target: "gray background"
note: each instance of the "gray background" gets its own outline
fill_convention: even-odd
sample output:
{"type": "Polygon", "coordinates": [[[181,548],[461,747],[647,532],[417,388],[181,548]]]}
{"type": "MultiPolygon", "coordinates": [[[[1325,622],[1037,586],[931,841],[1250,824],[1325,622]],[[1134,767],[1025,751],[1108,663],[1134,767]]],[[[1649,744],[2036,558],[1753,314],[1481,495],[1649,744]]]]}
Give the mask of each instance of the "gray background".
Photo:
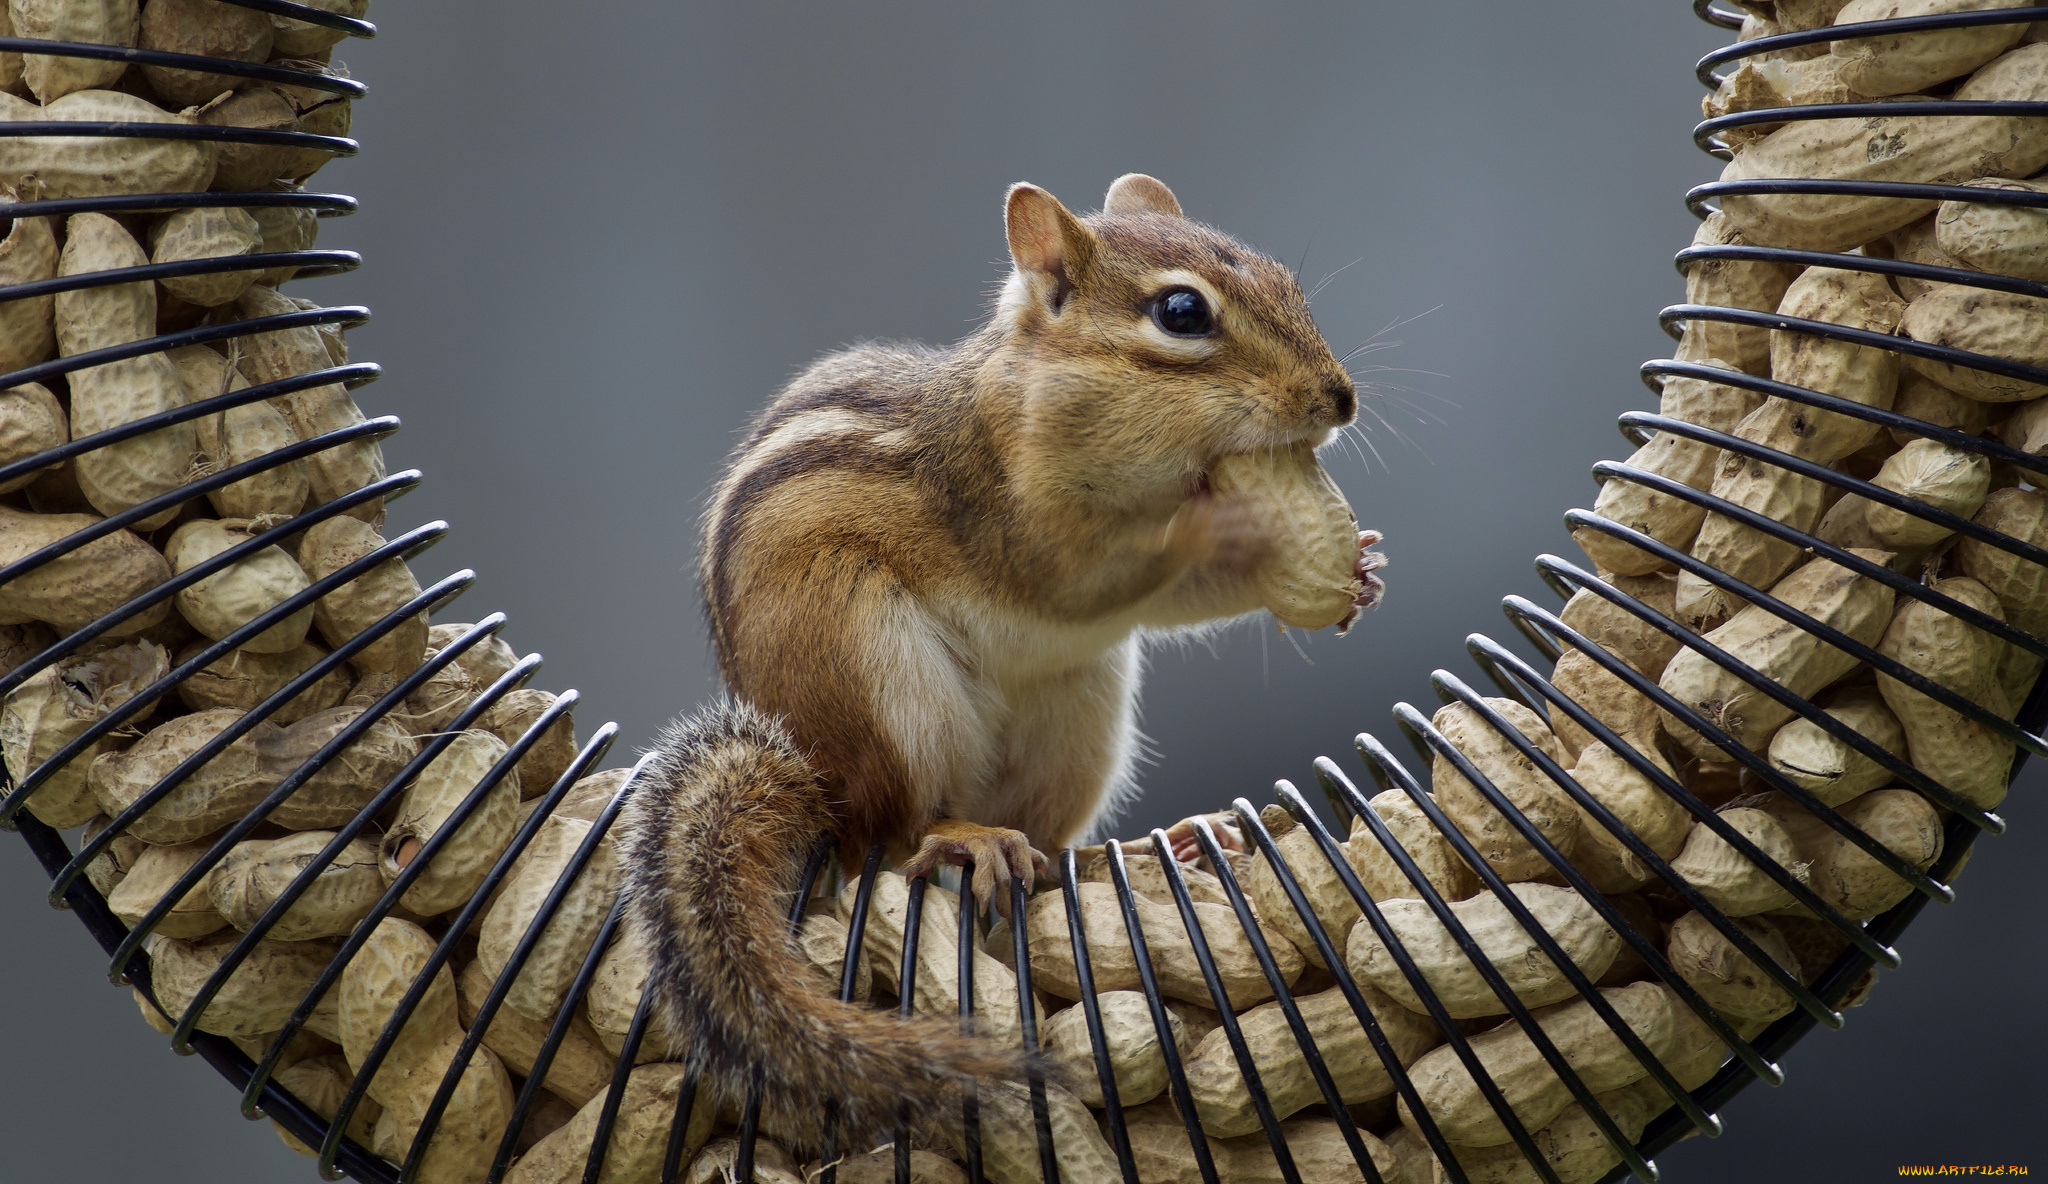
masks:
{"type": "MultiPolygon", "coordinates": [[[[1199,216],[1330,282],[1314,311],[1339,353],[1404,320],[1373,355],[1366,450],[1332,449],[1327,464],[1393,559],[1388,600],[1348,638],[1279,636],[1263,624],[1154,656],[1145,722],[1159,755],[1121,834],[1264,789],[1369,729],[1400,745],[1387,708],[1403,698],[1428,707],[1431,668],[1477,677],[1460,644],[1470,630],[1514,638],[1497,605],[1511,591],[1554,605],[1529,566],[1539,550],[1574,555],[1559,515],[1594,496],[1587,465],[1628,453],[1611,420],[1649,401],[1633,370],[1670,347],[1653,314],[1683,294],[1669,261],[1693,228],[1679,195],[1718,170],[1688,142],[1699,96],[1690,65],[1727,36],[1694,20],[1683,0],[1513,4],[1087,4],[687,5],[399,4],[373,12],[384,34],[338,52],[372,88],[355,113],[363,155],[331,166],[314,185],[360,195],[363,212],[325,225],[321,245],[361,250],[361,272],[294,286],[297,294],[376,309],[350,347],[390,375],[358,393],[367,411],[405,417],[388,457],[429,474],[425,488],[393,507],[394,528],[448,518],[454,536],[414,565],[425,580],[468,565],[483,576],[449,620],[507,610],[513,645],[549,656],[537,685],[586,691],[581,726],[622,722],[614,764],[715,687],[689,575],[698,502],[748,412],[809,357],[863,337],[953,340],[972,327],[1004,258],[1000,195],[1010,181],[1032,179],[1083,210],[1124,170],[1160,175],[1199,216]]],[[[1840,1034],[1820,1033],[1790,1056],[1784,1089],[1754,1088],[1727,1109],[1728,1136],[1690,1142],[1661,1157],[1668,1180],[1879,1180],[1904,1163],[2029,1163],[2044,1168],[2040,922],[2038,778],[2030,775],[2008,808],[2018,834],[1986,843],[1955,910],[1932,909],[1903,942],[1906,964],[1840,1034]]],[[[0,1180],[310,1181],[313,1167],[237,1117],[232,1094],[202,1063],[167,1056],[78,926],[41,905],[41,875],[20,848],[0,852],[8,909],[0,917],[0,1180]]]]}

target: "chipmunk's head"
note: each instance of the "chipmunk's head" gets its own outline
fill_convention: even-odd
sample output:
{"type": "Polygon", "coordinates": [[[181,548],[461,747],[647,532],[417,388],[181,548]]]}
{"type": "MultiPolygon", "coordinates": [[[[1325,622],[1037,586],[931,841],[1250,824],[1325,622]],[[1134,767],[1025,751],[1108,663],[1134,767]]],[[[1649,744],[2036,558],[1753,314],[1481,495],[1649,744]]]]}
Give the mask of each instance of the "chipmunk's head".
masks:
{"type": "Polygon", "coordinates": [[[1001,291],[995,313],[1007,347],[1029,359],[1029,418],[1067,443],[1092,443],[1148,468],[1171,464],[1188,476],[1219,455],[1323,439],[1354,418],[1357,396],[1352,380],[1315,326],[1299,283],[1286,267],[1214,229],[1186,218],[1171,190],[1153,177],[1129,173],[1111,184],[1101,213],[1078,218],[1048,192],[1030,184],[1015,184],[1008,193],[1006,227],[1014,268],[1001,291]]]}

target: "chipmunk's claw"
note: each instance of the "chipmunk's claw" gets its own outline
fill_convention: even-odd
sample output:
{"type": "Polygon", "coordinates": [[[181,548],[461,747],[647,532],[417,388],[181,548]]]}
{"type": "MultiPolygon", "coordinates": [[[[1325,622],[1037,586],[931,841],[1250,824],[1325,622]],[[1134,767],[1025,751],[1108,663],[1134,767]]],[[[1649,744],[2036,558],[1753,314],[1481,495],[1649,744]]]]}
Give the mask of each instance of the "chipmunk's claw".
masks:
{"type": "Polygon", "coordinates": [[[1369,549],[1383,540],[1379,530],[1360,530],[1358,537],[1359,552],[1354,571],[1362,586],[1350,612],[1338,626],[1339,636],[1343,635],[1355,622],[1363,611],[1376,607],[1385,594],[1385,583],[1375,572],[1390,565],[1385,554],[1369,549]]]}
{"type": "Polygon", "coordinates": [[[1027,891],[1043,876],[1051,875],[1047,857],[1031,847],[1024,833],[1012,829],[984,826],[955,819],[941,819],[933,823],[917,851],[898,870],[908,879],[929,874],[942,863],[975,865],[971,886],[977,901],[992,903],[1001,915],[1008,918],[1010,910],[1008,884],[1011,878],[1023,878],[1027,891]],[[999,873],[1004,877],[999,891],[997,877],[999,873]]]}

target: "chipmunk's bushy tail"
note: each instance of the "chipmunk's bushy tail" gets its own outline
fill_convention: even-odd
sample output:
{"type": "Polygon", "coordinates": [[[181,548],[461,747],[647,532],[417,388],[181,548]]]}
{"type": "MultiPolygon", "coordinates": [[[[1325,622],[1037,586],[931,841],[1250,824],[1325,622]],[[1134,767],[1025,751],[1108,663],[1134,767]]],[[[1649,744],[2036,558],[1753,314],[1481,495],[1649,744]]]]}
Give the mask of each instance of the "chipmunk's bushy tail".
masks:
{"type": "Polygon", "coordinates": [[[813,987],[813,973],[794,950],[787,910],[805,859],[832,823],[819,777],[776,722],[743,703],[724,701],[668,727],[620,815],[621,856],[626,872],[626,923],[651,952],[654,1003],[681,1055],[703,1069],[705,1084],[725,1099],[739,1101],[759,1067],[769,1129],[820,1151],[828,1121],[847,1147],[866,1147],[865,1139],[886,1139],[901,1118],[917,1123],[953,1118],[975,1079],[1020,1080],[1034,1065],[1022,1049],[1005,1049],[938,1019],[903,1020],[892,1013],[840,1002],[813,987]]]}

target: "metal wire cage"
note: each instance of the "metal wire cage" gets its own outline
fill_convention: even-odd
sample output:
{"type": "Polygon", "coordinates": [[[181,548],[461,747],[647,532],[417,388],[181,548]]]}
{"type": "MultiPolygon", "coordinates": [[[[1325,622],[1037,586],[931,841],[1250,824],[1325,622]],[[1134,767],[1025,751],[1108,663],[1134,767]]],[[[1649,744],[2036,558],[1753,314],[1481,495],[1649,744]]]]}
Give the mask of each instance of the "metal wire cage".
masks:
{"type": "MultiPolygon", "coordinates": [[[[1547,554],[1537,569],[1557,593],[1591,592],[1714,663],[1893,774],[1947,811],[1943,849],[1922,871],[1788,779],[1759,755],[1570,626],[1557,613],[1514,595],[1504,610],[1545,658],[1557,659],[1567,646],[1709,739],[1758,784],[1785,795],[1912,887],[1898,906],[1860,922],[1829,905],[1642,751],[1507,646],[1475,633],[1466,641],[1481,669],[1508,697],[1551,719],[1568,718],[1767,874],[1846,943],[1844,951],[1811,982],[1783,968],[1482,694],[1448,670],[1432,676],[1443,703],[1463,703],[1794,1000],[1795,1010],[1747,1039],[1675,971],[1661,946],[1596,889],[1467,754],[1406,703],[1395,721],[1425,763],[1448,762],[1730,1050],[1722,1068],[1704,1085],[1688,1089],[1658,1059],[1460,831],[1419,776],[1372,734],[1359,734],[1355,749],[1380,790],[1399,790],[1442,834],[1665,1094],[1663,1113],[1626,1130],[1546,1034],[1450,905],[1336,761],[1314,763],[1335,828],[1287,780],[1276,783],[1273,802],[1304,830],[1327,867],[1291,866],[1266,818],[1249,799],[1232,809],[1249,851],[1268,865],[1372,1051],[1448,1180],[1469,1177],[1346,965],[1343,934],[1328,931],[1303,891],[1307,873],[1334,875],[1504,1125],[1535,1179],[1562,1180],[1341,851],[1344,832],[1363,826],[1383,848],[1589,1118],[1616,1163],[1604,1178],[1656,1179],[1652,1156],[1693,1131],[1718,1134],[1715,1114],[1749,1082],[1783,1080],[1776,1061],[1816,1024],[1839,1027],[1839,1007],[1873,965],[1897,966],[1893,943],[1929,900],[1953,898],[1948,882],[1980,832],[2001,833],[2000,818],[1600,577],[1589,567],[1547,554]]],[[[375,1155],[345,1135],[370,1082],[518,859],[616,737],[616,726],[600,727],[517,829],[469,901],[435,924],[437,944],[331,1114],[320,1113],[275,1080],[287,1051],[358,952],[461,827],[578,697],[563,693],[456,806],[337,950],[258,1057],[200,1026],[208,1008],[258,944],[350,842],[374,826],[425,767],[539,667],[530,655],[482,690],[363,806],[234,944],[190,1004],[173,1015],[172,1047],[200,1054],[241,1091],[246,1115],[267,1115],[318,1153],[319,1170],[381,1183],[415,1179],[463,1072],[553,919],[601,850],[630,785],[605,803],[488,990],[427,1107],[416,1137],[393,1159],[375,1155]]],[[[505,619],[496,613],[445,646],[278,782],[130,928],[111,912],[85,870],[128,826],[174,792],[190,775],[331,672],[420,612],[442,608],[473,582],[458,571],[336,648],[163,778],[78,846],[22,809],[43,784],[105,736],[144,717],[168,690],[278,622],[392,557],[411,559],[446,533],[443,522],[412,529],[208,645],[21,777],[0,802],[0,818],[19,831],[52,878],[51,903],[71,909],[111,955],[114,979],[151,992],[151,932],[236,844],[436,674],[493,637],[505,619]]],[[[2020,754],[2048,754],[2048,700],[2037,683],[2013,720],[2005,719],[1771,596],[1643,533],[1584,510],[1566,515],[1653,554],[1840,649],[2017,745],[2020,754]]],[[[1300,1056],[1363,1179],[1389,1177],[1349,1106],[1226,851],[1211,828],[1197,828],[1206,864],[1216,875],[1300,1056]]],[[[1803,548],[2015,646],[2048,658],[2048,643],[1922,583],[1709,493],[1627,464],[1596,466],[1598,480],[1639,483],[1803,548]]],[[[321,521],[404,493],[420,479],[404,471],[287,519],[64,636],[0,678],[0,695],[182,590],[321,521]]],[[[1123,845],[1101,850],[1121,929],[1108,939],[1127,943],[1166,1064],[1168,1096],[1187,1133],[1187,1154],[1205,1182],[1224,1178],[1194,1102],[1123,845]]],[[[1620,418],[1626,438],[1671,432],[1895,508],[2035,564],[2048,565],[2048,551],[1868,482],[1671,416],[1631,413],[1620,418]]],[[[2017,469],[2031,484],[2048,460],[1985,438],[1804,388],[1690,362],[1652,360],[1641,371],[1652,391],[1668,377],[1700,378],[1931,439],[2017,469]]],[[[1280,1179],[1304,1179],[1235,1012],[1182,870],[1171,858],[1159,861],[1171,905],[1250,1096],[1280,1179]]],[[[78,552],[81,547],[237,480],[396,427],[382,417],[277,450],[194,481],[0,567],[0,586],[78,552]]],[[[1061,907],[1104,1103],[1104,1132],[1123,1180],[1141,1177],[1105,1042],[1076,852],[1060,852],[1061,907]]],[[[2048,384],[2048,369],[1771,311],[1682,303],[1662,310],[1672,336],[1686,323],[1706,320],[1849,342],[2048,384]]],[[[330,383],[352,387],[375,379],[368,362],[337,365],[201,400],[0,467],[0,483],[172,424],[330,383]]],[[[2048,283],[1855,254],[1767,246],[1693,246],[1676,257],[1680,271],[1706,261],[1733,260],[1830,267],[2048,298],[2048,283]]],[[[615,906],[585,953],[501,1131],[483,1132],[490,1181],[501,1179],[620,923],[615,906]]],[[[368,309],[344,306],[196,327],[0,374],[0,390],[178,346],[306,325],[360,325],[368,309]]],[[[127,267],[0,288],[0,303],[118,283],[292,265],[302,277],[356,267],[350,251],[300,250],[127,267]]],[[[2048,208],[2048,195],[1927,183],[1771,179],[1702,185],[1685,196],[1695,214],[1727,195],[1815,193],[2048,208]]],[[[212,206],[300,206],[324,217],[352,212],[354,200],[334,193],[134,193],[13,203],[9,218],[212,206]]],[[[1736,127],[1856,116],[2048,115],[2048,103],[1953,101],[1775,107],[1709,119],[1694,131],[1703,150],[1727,156],[1716,136],[1736,127]]],[[[12,122],[1,137],[108,136],[293,146],[349,155],[354,141],[299,132],[175,124],[12,122]]],[[[358,82],[275,66],[122,47],[0,38],[0,49],[195,69],[360,96],[358,82]]],[[[619,1169],[614,1137],[621,1101],[653,1018],[644,992],[618,1055],[609,1090],[596,1102],[583,1179],[619,1169]]],[[[853,999],[882,852],[869,852],[847,909],[840,998],[853,999]]],[[[962,881],[957,933],[957,990],[963,1023],[977,1014],[974,962],[987,905],[962,881]]],[[[1858,24],[1863,36],[2048,20],[2048,5],[1858,24]]],[[[909,1015],[918,973],[927,880],[911,882],[898,971],[898,1006],[909,1015]]],[[[659,1157],[659,1179],[676,1179],[690,1149],[685,1134],[699,1105],[696,1074],[686,1073],[659,1157]]],[[[1701,81],[1715,86],[1714,67],[1745,57],[1838,38],[1843,26],[1749,40],[1704,58],[1701,81]]],[[[1039,1043],[1027,925],[1009,927],[1023,1042],[1039,1043]]],[[[1047,1180],[1061,1175],[1045,1083],[1031,1086],[1031,1134],[1047,1180]]],[[[368,23],[279,0],[225,0],[370,37],[368,23]]],[[[737,1178],[752,1178],[762,1099],[740,1099],[737,1178]]],[[[827,877],[829,840],[821,840],[790,905],[793,930],[827,877]]],[[[968,1177],[983,1179],[980,1117],[971,1104],[962,1156],[968,1177]]],[[[1704,21],[1739,27],[1740,16],[1695,0],[1704,21]]],[[[896,1141],[897,1180],[909,1180],[910,1139],[896,1141]]],[[[1027,910],[1024,884],[1005,887],[1013,918],[1027,910]]]]}

